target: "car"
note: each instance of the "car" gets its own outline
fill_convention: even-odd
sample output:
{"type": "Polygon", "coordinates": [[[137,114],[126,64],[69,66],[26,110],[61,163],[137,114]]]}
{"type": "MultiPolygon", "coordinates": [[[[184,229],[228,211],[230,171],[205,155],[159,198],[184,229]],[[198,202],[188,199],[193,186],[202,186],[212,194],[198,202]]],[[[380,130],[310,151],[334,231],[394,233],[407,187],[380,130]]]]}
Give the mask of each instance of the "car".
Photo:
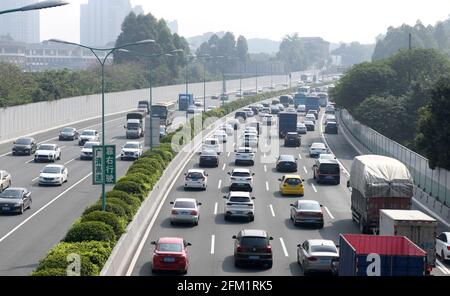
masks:
{"type": "Polygon", "coordinates": [[[316,157],[323,153],[326,154],[329,152],[325,144],[316,142],[314,143],[312,143],[310,147],[309,152],[310,157],[316,157]]]}
{"type": "Polygon", "coordinates": [[[229,95],[227,94],[221,94],[219,98],[221,98],[219,99],[225,101],[229,99],[229,95]]]}
{"type": "Polygon", "coordinates": [[[329,122],[336,122],[336,118],[335,115],[326,115],[325,122],[324,120],[324,125],[325,125],[329,122]]]}
{"type": "Polygon", "coordinates": [[[61,159],[61,150],[58,144],[42,144],[40,145],[39,145],[35,153],[34,163],[35,162],[45,161],[50,162],[54,162],[61,159]]]}
{"type": "Polygon", "coordinates": [[[129,141],[131,142],[126,142],[124,146],[122,146],[120,158],[121,160],[130,159],[137,159],[142,155],[143,151],[143,147],[141,143],[136,141],[129,141]]]}
{"type": "Polygon", "coordinates": [[[304,179],[302,179],[300,175],[284,175],[282,178],[278,179],[280,182],[279,188],[282,195],[297,195],[304,196],[304,179]]]}
{"type": "Polygon", "coordinates": [[[288,132],[285,137],[284,142],[284,146],[287,147],[300,147],[301,145],[301,136],[296,132],[288,132]]]}
{"type": "Polygon", "coordinates": [[[336,185],[340,184],[340,165],[336,159],[330,159],[318,158],[313,166],[313,178],[318,184],[323,183],[330,182],[336,185]]]}
{"type": "Polygon", "coordinates": [[[268,232],[263,230],[249,229],[243,229],[238,234],[231,237],[235,240],[234,245],[234,263],[236,267],[240,267],[244,264],[259,265],[263,265],[267,268],[271,268],[273,264],[273,259],[272,248],[270,241],[274,239],[266,233],[268,232]]]}
{"type": "Polygon", "coordinates": [[[315,124],[314,122],[309,120],[305,120],[303,123],[306,127],[308,132],[309,131],[314,131],[315,129],[315,124]]]}
{"type": "Polygon", "coordinates": [[[255,153],[252,147],[240,147],[236,150],[235,151],[235,165],[243,164],[247,164],[254,165],[255,161],[255,153]]]}
{"type": "Polygon", "coordinates": [[[278,106],[276,105],[272,105],[270,108],[270,113],[273,114],[277,114],[281,112],[278,106]]]}
{"type": "Polygon", "coordinates": [[[313,114],[315,116],[315,120],[318,120],[318,111],[313,109],[309,110],[308,109],[307,115],[309,114],[313,114]]]}
{"type": "Polygon", "coordinates": [[[159,131],[160,138],[162,138],[166,136],[167,134],[167,127],[163,125],[161,125],[159,131]]]}
{"type": "Polygon", "coordinates": [[[280,155],[277,160],[276,165],[276,170],[279,172],[297,172],[297,159],[293,157],[295,156],[289,155],[280,155]]]}
{"type": "Polygon", "coordinates": [[[241,138],[241,147],[250,147],[254,148],[258,147],[258,140],[259,142],[258,135],[257,135],[253,133],[245,133],[241,138]]]}
{"type": "Polygon", "coordinates": [[[203,103],[200,101],[195,101],[194,104],[196,107],[203,107],[203,103]]]}
{"type": "Polygon", "coordinates": [[[270,108],[268,107],[264,107],[260,109],[259,112],[260,118],[262,115],[269,114],[270,114],[270,108]]]}
{"type": "Polygon", "coordinates": [[[266,102],[262,102],[261,105],[265,108],[269,108],[270,107],[270,103],[266,102]]]}
{"type": "Polygon", "coordinates": [[[253,179],[254,173],[251,173],[249,169],[237,168],[235,169],[234,169],[230,172],[228,172],[228,175],[230,175],[230,191],[248,191],[252,192],[253,188],[253,179]]]}
{"type": "Polygon", "coordinates": [[[30,155],[34,154],[37,149],[36,139],[32,138],[18,138],[13,144],[12,153],[13,157],[15,155],[30,155]]]}
{"type": "Polygon", "coordinates": [[[195,114],[195,113],[197,109],[198,108],[194,105],[190,105],[187,110],[187,113],[190,114],[195,114]]]}
{"type": "Polygon", "coordinates": [[[219,98],[220,97],[216,95],[212,95],[211,98],[213,100],[218,100],[219,98]]]}
{"type": "Polygon", "coordinates": [[[259,134],[257,128],[252,126],[247,126],[244,130],[243,136],[244,135],[253,135],[257,137],[259,137],[259,134]]]}
{"type": "Polygon", "coordinates": [[[268,114],[267,114],[261,117],[261,119],[262,123],[267,126],[272,126],[274,122],[274,117],[272,115],[268,114]]]}
{"type": "Polygon", "coordinates": [[[235,119],[239,119],[237,120],[245,122],[246,121],[248,117],[247,112],[243,111],[237,111],[235,114],[235,119]]]}
{"type": "Polygon", "coordinates": [[[217,151],[210,149],[203,149],[200,156],[199,162],[199,166],[202,167],[218,167],[219,165],[219,155],[217,152],[217,151]]]}
{"type": "Polygon", "coordinates": [[[76,128],[70,127],[64,127],[64,128],[60,130],[59,136],[59,140],[61,141],[66,140],[75,140],[79,138],[79,133],[76,128]]]}
{"type": "Polygon", "coordinates": [[[0,213],[8,213],[15,212],[21,214],[23,214],[25,210],[31,208],[32,202],[31,192],[25,188],[16,188],[10,187],[0,193],[0,213]]]}
{"type": "Polygon", "coordinates": [[[253,116],[256,115],[260,114],[259,113],[259,111],[262,106],[256,105],[252,105],[248,107],[252,110],[253,113],[253,116]]]}
{"type": "Polygon", "coordinates": [[[327,105],[329,106],[326,106],[325,110],[325,114],[330,114],[334,115],[335,113],[335,108],[331,105],[327,105]]]}
{"type": "Polygon", "coordinates": [[[316,117],[313,115],[315,114],[306,114],[305,119],[305,120],[310,121],[312,121],[315,125],[316,117]]]}
{"type": "Polygon", "coordinates": [[[302,267],[304,275],[310,274],[312,272],[326,272],[336,274],[336,266],[339,261],[339,253],[335,243],[331,240],[317,239],[305,240],[302,244],[297,245],[297,260],[298,264],[302,267]]]}
{"type": "Polygon", "coordinates": [[[224,131],[228,136],[230,136],[234,135],[234,129],[232,125],[230,124],[225,124],[221,126],[220,129],[224,131]]]}
{"type": "Polygon", "coordinates": [[[216,131],[213,136],[214,138],[218,139],[219,143],[226,143],[228,138],[228,136],[226,132],[220,129],[216,131]]]}
{"type": "Polygon", "coordinates": [[[300,122],[298,122],[297,125],[297,133],[300,134],[307,134],[307,128],[305,124],[300,122]]]}
{"type": "Polygon", "coordinates": [[[99,142],[99,135],[97,131],[95,130],[83,130],[79,137],[79,146],[83,146],[86,142],[99,142]]]}
{"type": "Polygon", "coordinates": [[[281,112],[285,110],[285,106],[284,108],[283,104],[280,103],[276,105],[280,111],[281,112]]]}
{"type": "Polygon", "coordinates": [[[324,154],[320,154],[318,157],[318,160],[332,159],[336,159],[336,158],[333,154],[327,153],[323,153],[324,154]]]}
{"type": "Polygon", "coordinates": [[[324,133],[325,132],[327,134],[338,134],[338,124],[336,122],[328,121],[325,127],[324,133]]]}
{"type": "Polygon", "coordinates": [[[0,192],[2,192],[7,188],[11,187],[12,182],[11,178],[11,174],[4,170],[0,170],[0,192]]]}
{"type": "Polygon", "coordinates": [[[296,111],[299,113],[302,113],[306,112],[306,106],[304,105],[299,105],[298,104],[297,109],[296,111]]]}
{"type": "Polygon", "coordinates": [[[183,174],[185,175],[185,180],[184,189],[200,188],[201,189],[206,190],[207,186],[208,173],[207,175],[204,170],[200,169],[189,169],[187,173],[183,174]]]}
{"type": "Polygon", "coordinates": [[[296,112],[296,109],[292,107],[290,107],[286,109],[286,112],[296,112]]]}
{"type": "Polygon", "coordinates": [[[272,106],[280,104],[280,101],[277,99],[273,99],[271,103],[272,106]]]}
{"type": "Polygon", "coordinates": [[[202,146],[202,150],[213,150],[218,154],[220,154],[222,149],[221,148],[219,140],[216,138],[206,138],[203,143],[202,146]]]}
{"type": "Polygon", "coordinates": [[[252,130],[254,131],[259,135],[261,131],[261,126],[260,122],[256,121],[252,122],[250,122],[246,128],[246,130],[252,130]]]}
{"type": "Polygon", "coordinates": [[[190,198],[177,198],[174,202],[170,202],[171,205],[173,205],[170,213],[170,221],[171,225],[175,225],[177,223],[183,223],[192,224],[197,227],[200,217],[200,207],[201,203],[197,202],[196,199],[190,198]]]}
{"type": "Polygon", "coordinates": [[[442,261],[450,261],[450,232],[443,232],[437,236],[436,239],[436,254],[439,255],[442,261]]]}
{"type": "Polygon", "coordinates": [[[93,157],[93,147],[96,146],[100,146],[100,142],[94,142],[90,141],[85,143],[81,151],[80,158],[82,160],[91,160],[93,157]]]}
{"type": "Polygon", "coordinates": [[[224,208],[224,218],[226,222],[230,217],[246,218],[249,222],[254,221],[255,206],[253,201],[255,198],[250,196],[249,192],[236,191],[232,191],[226,196],[222,196],[226,200],[224,208]]]}
{"type": "Polygon", "coordinates": [[[240,126],[240,121],[237,119],[231,119],[227,121],[227,124],[231,125],[234,129],[234,130],[238,130],[240,126]]]}
{"type": "Polygon", "coordinates": [[[177,271],[186,274],[188,271],[189,261],[187,247],[191,246],[191,243],[187,242],[182,238],[174,237],[162,237],[156,241],[152,241],[151,244],[155,246],[152,259],[152,273],[156,273],[160,271],[177,271]]]}
{"type": "Polygon", "coordinates": [[[68,170],[65,166],[61,165],[46,165],[41,171],[39,177],[38,185],[57,185],[61,186],[66,182],[68,181],[68,170]]]}
{"type": "Polygon", "coordinates": [[[213,111],[211,110],[217,109],[217,107],[212,105],[213,106],[210,106],[206,108],[206,112],[213,111]]]}
{"type": "Polygon", "coordinates": [[[324,224],[324,221],[322,207],[317,201],[311,200],[299,200],[294,203],[290,205],[290,218],[293,222],[295,226],[302,224],[306,224],[310,225],[311,224],[316,225],[320,228],[323,228],[324,224]]]}

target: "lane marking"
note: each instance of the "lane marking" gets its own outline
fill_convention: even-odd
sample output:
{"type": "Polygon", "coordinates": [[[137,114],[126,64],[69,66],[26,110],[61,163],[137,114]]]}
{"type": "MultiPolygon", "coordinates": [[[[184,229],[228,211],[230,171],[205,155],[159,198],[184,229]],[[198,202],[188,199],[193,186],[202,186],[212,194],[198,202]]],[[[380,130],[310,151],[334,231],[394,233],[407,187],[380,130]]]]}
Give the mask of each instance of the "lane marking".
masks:
{"type": "Polygon", "coordinates": [[[220,189],[221,188],[222,180],[219,180],[218,185],[218,189],[220,189]]]}
{"type": "Polygon", "coordinates": [[[15,227],[0,239],[0,243],[2,242],[29,221],[49,206],[68,192],[70,191],[79,184],[81,183],[92,175],[92,173],[90,173],[84,177],[80,180],[68,188],[63,192],[54,198],[34,213],[15,227]]]}
{"type": "Polygon", "coordinates": [[[330,210],[326,207],[324,207],[324,208],[330,217],[331,219],[335,219],[333,215],[331,214],[330,210]]]}
{"type": "Polygon", "coordinates": [[[308,172],[305,166],[303,166],[303,168],[306,174],[308,173],[308,172]]]}
{"type": "Polygon", "coordinates": [[[228,152],[227,157],[229,158],[231,154],[231,152],[228,152]]]}
{"type": "Polygon", "coordinates": [[[116,138],[114,138],[110,140],[110,143],[114,142],[118,139],[116,138]]]}
{"type": "Polygon", "coordinates": [[[317,193],[318,192],[314,184],[311,183],[311,185],[315,193],[316,192],[317,193]]]}
{"type": "Polygon", "coordinates": [[[269,185],[267,180],[266,183],[266,190],[269,191],[269,185]]]}
{"type": "Polygon", "coordinates": [[[28,164],[33,162],[35,160],[33,159],[32,159],[28,161],[24,164],[28,164]]]}
{"type": "Polygon", "coordinates": [[[37,181],[35,180],[39,179],[39,176],[37,177],[33,179],[32,178],[32,182],[37,181]]]}
{"type": "Polygon", "coordinates": [[[450,275],[450,271],[437,259],[436,260],[437,265],[438,263],[438,267],[440,267],[441,271],[443,271],[444,274],[450,275]]]}
{"type": "Polygon", "coordinates": [[[269,207],[271,211],[272,216],[275,217],[275,214],[272,204],[270,204],[269,207]]]}
{"type": "Polygon", "coordinates": [[[224,162],[222,169],[224,171],[226,167],[226,164],[224,162]]]}
{"type": "Polygon", "coordinates": [[[66,165],[72,162],[76,159],[78,158],[74,158],[70,160],[63,164],[66,165]]]}
{"type": "Polygon", "coordinates": [[[215,244],[215,235],[212,235],[211,238],[211,254],[214,254],[215,244]]]}
{"type": "Polygon", "coordinates": [[[0,157],[3,157],[8,155],[12,155],[12,152],[10,152],[0,155],[0,157]]]}
{"type": "Polygon", "coordinates": [[[214,211],[214,215],[217,215],[218,207],[218,202],[215,203],[214,211]]]}
{"type": "Polygon", "coordinates": [[[280,242],[282,246],[282,247],[285,257],[288,257],[289,256],[284,242],[283,238],[280,237],[279,240],[280,238],[280,242]]]}
{"type": "Polygon", "coordinates": [[[299,159],[302,160],[302,157],[300,153],[299,155],[299,159]]]}
{"type": "Polygon", "coordinates": [[[267,165],[264,165],[264,171],[267,172],[267,165]]]}

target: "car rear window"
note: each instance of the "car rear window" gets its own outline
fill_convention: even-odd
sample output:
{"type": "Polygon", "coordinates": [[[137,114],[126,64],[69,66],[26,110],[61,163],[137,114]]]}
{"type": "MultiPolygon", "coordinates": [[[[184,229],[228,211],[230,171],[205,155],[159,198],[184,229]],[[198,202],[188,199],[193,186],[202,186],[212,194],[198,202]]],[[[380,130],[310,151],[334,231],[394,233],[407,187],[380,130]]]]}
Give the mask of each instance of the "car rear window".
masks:
{"type": "Polygon", "coordinates": [[[339,165],[337,164],[321,164],[319,169],[320,171],[320,173],[327,174],[339,174],[340,170],[339,165]]]}
{"type": "Polygon", "coordinates": [[[240,245],[243,246],[260,247],[264,247],[268,245],[269,244],[269,240],[267,238],[261,237],[249,237],[245,236],[240,239],[240,245]]]}
{"type": "Polygon", "coordinates": [[[314,246],[310,246],[310,251],[313,252],[326,252],[337,253],[337,251],[335,247],[327,245],[312,245],[314,246]]]}
{"type": "Polygon", "coordinates": [[[182,250],[182,246],[181,244],[169,243],[163,243],[158,245],[158,249],[159,251],[168,252],[181,252],[182,250]]]}
{"type": "Polygon", "coordinates": [[[234,197],[232,196],[229,201],[231,202],[242,203],[246,202],[250,202],[250,199],[247,197],[234,197]]]}
{"type": "Polygon", "coordinates": [[[193,173],[189,173],[187,176],[188,178],[195,179],[199,179],[203,178],[203,175],[201,173],[197,172],[193,173]]]}
{"type": "Polygon", "coordinates": [[[232,176],[237,177],[250,177],[250,174],[246,172],[233,172],[232,176]]]}
{"type": "Polygon", "coordinates": [[[0,198],[4,198],[6,199],[10,198],[11,199],[15,199],[22,198],[23,191],[19,189],[7,189],[1,193],[0,194],[0,198]]]}
{"type": "Polygon", "coordinates": [[[298,185],[302,183],[301,179],[295,178],[289,178],[287,179],[286,179],[285,183],[289,184],[290,185],[298,185]]]}
{"type": "Polygon", "coordinates": [[[320,211],[321,209],[319,204],[315,203],[299,203],[298,205],[299,209],[304,210],[316,211],[320,211]]]}
{"type": "Polygon", "coordinates": [[[16,144],[23,145],[27,145],[31,144],[31,139],[27,139],[21,138],[23,139],[18,139],[16,142],[16,144]]]}
{"type": "Polygon", "coordinates": [[[39,150],[55,150],[55,146],[51,145],[40,145],[38,149],[39,150]]]}
{"type": "Polygon", "coordinates": [[[195,209],[195,204],[194,202],[184,201],[177,201],[176,203],[175,201],[174,208],[180,208],[195,209]]]}

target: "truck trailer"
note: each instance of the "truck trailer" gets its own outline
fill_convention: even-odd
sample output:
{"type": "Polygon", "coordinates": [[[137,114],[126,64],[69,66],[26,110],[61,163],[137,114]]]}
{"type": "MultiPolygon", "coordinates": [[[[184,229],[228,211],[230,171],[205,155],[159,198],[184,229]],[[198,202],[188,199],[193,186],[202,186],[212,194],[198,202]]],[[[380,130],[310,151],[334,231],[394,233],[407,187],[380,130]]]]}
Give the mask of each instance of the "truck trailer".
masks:
{"type": "Polygon", "coordinates": [[[145,130],[145,126],[144,122],[145,118],[145,113],[141,112],[131,112],[127,114],[126,119],[126,124],[124,127],[126,130],[126,137],[127,139],[132,138],[139,138],[144,136],[145,130]]]}
{"type": "Polygon", "coordinates": [[[288,132],[297,132],[297,113],[291,112],[281,112],[278,114],[279,120],[278,119],[279,123],[278,122],[279,128],[279,136],[280,138],[284,138],[288,132]]]}

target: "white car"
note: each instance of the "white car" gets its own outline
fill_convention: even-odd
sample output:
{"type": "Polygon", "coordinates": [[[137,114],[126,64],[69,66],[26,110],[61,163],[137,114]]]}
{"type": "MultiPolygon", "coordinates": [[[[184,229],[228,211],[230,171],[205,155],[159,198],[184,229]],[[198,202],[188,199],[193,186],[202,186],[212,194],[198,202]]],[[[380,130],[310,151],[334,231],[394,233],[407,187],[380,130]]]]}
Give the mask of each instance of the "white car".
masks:
{"type": "Polygon", "coordinates": [[[244,134],[254,134],[258,136],[258,132],[256,127],[251,126],[247,126],[244,131],[244,134]]]}
{"type": "Polygon", "coordinates": [[[197,226],[199,221],[200,215],[200,210],[199,206],[202,204],[191,198],[177,198],[174,202],[170,202],[173,206],[171,210],[170,222],[172,226],[176,223],[189,223],[197,226]]]}
{"type": "Polygon", "coordinates": [[[243,108],[243,110],[247,115],[247,117],[253,117],[254,115],[254,113],[252,109],[250,108],[243,108]]]}
{"type": "Polygon", "coordinates": [[[235,168],[232,172],[228,172],[228,175],[230,175],[230,191],[248,191],[252,192],[253,188],[253,179],[254,173],[251,173],[249,169],[235,168]]]}
{"type": "Polygon", "coordinates": [[[328,114],[330,115],[327,115],[325,120],[324,122],[325,126],[328,122],[336,122],[336,118],[335,115],[334,115],[328,114]]]}
{"type": "Polygon", "coordinates": [[[128,159],[135,159],[139,158],[142,154],[143,152],[143,148],[141,143],[136,141],[137,142],[126,142],[124,146],[122,147],[121,152],[121,157],[120,155],[121,160],[128,159]]]}
{"type": "Polygon", "coordinates": [[[308,274],[312,271],[323,272],[329,272],[334,273],[337,271],[335,267],[339,260],[339,253],[336,246],[332,240],[316,239],[312,239],[310,240],[306,240],[303,244],[299,244],[297,250],[297,260],[298,264],[302,266],[303,271],[304,275],[308,274]]]}
{"type": "Polygon", "coordinates": [[[234,130],[238,130],[240,126],[240,121],[237,119],[229,119],[231,120],[227,121],[227,124],[231,125],[234,129],[234,130]]]}
{"type": "Polygon", "coordinates": [[[99,142],[99,135],[97,131],[95,130],[85,130],[80,134],[79,139],[79,146],[83,146],[86,142],[99,142]]]}
{"type": "Polygon", "coordinates": [[[11,179],[11,175],[7,171],[1,170],[0,171],[0,193],[7,188],[11,187],[11,183],[12,183],[11,179]]]}
{"type": "Polygon", "coordinates": [[[93,156],[93,147],[96,146],[100,146],[100,142],[92,142],[90,141],[85,143],[81,151],[80,158],[81,160],[85,160],[86,159],[91,160],[93,156]]]}
{"type": "Polygon", "coordinates": [[[226,196],[222,196],[226,200],[224,208],[224,219],[227,220],[231,217],[237,217],[246,218],[250,221],[254,221],[254,217],[255,207],[253,200],[256,198],[250,197],[250,193],[237,191],[232,191],[226,196]]]}
{"type": "Polygon", "coordinates": [[[202,146],[202,150],[212,150],[218,153],[219,155],[221,152],[221,148],[219,140],[216,138],[206,138],[202,146]]]}
{"type": "Polygon", "coordinates": [[[39,185],[57,185],[62,186],[63,184],[64,183],[68,181],[68,170],[65,166],[61,165],[47,165],[40,173],[39,178],[39,182],[38,180],[39,185]]]}
{"type": "Polygon", "coordinates": [[[305,117],[305,121],[311,121],[315,123],[316,119],[315,115],[313,114],[307,114],[305,117]]]}
{"type": "Polygon", "coordinates": [[[268,114],[267,114],[263,116],[261,116],[261,120],[263,124],[269,126],[273,125],[274,121],[274,117],[272,115],[268,114]]]}
{"type": "Polygon", "coordinates": [[[310,157],[316,157],[320,155],[321,154],[328,154],[329,152],[325,144],[321,143],[313,143],[310,147],[309,151],[310,157]]]}
{"type": "Polygon", "coordinates": [[[258,136],[255,134],[244,134],[241,138],[241,142],[242,140],[240,147],[254,147],[252,148],[258,147],[258,136]]]}
{"type": "Polygon", "coordinates": [[[238,165],[244,163],[254,165],[255,155],[253,148],[249,147],[239,147],[235,152],[235,165],[238,165]]]}
{"type": "Polygon", "coordinates": [[[336,159],[336,157],[332,154],[320,154],[318,158],[318,160],[326,160],[324,159],[331,160],[336,159]]]}
{"type": "Polygon", "coordinates": [[[441,234],[437,236],[436,241],[436,254],[438,254],[443,261],[450,261],[450,232],[442,232],[441,234]]]}
{"type": "Polygon", "coordinates": [[[297,125],[297,133],[300,134],[307,134],[307,128],[305,124],[300,122],[298,122],[297,125]]]}
{"type": "Polygon", "coordinates": [[[207,175],[204,170],[200,169],[190,169],[185,175],[185,181],[184,188],[186,189],[199,188],[205,190],[206,190],[207,186],[208,173],[207,175]]]}
{"type": "Polygon", "coordinates": [[[297,111],[298,113],[302,113],[306,112],[306,106],[304,105],[298,105],[297,107],[297,111]]]}
{"type": "Polygon", "coordinates": [[[34,161],[37,162],[42,161],[46,161],[55,162],[56,160],[60,160],[61,156],[61,150],[58,144],[40,144],[35,153],[35,156],[34,161]]]}
{"type": "Polygon", "coordinates": [[[232,125],[230,124],[225,124],[220,127],[221,130],[225,131],[228,136],[232,136],[234,133],[234,129],[232,125]]]}
{"type": "Polygon", "coordinates": [[[218,130],[214,133],[213,137],[219,140],[219,143],[226,143],[228,138],[228,136],[226,132],[220,129],[218,130]]]}

